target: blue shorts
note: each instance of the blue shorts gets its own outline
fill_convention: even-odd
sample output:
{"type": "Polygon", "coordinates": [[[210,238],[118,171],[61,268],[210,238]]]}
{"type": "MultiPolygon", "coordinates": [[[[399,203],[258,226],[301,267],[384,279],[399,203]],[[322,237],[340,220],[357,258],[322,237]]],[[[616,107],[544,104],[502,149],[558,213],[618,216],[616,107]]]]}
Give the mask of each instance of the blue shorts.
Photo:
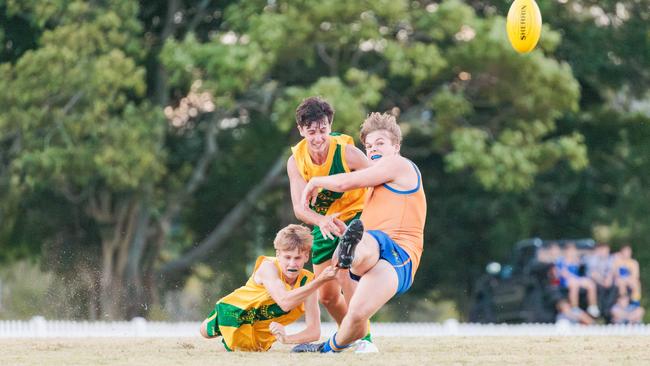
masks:
{"type": "MultiPolygon", "coordinates": [[[[396,271],[398,279],[397,295],[405,293],[412,286],[412,262],[408,254],[392,239],[386,234],[379,230],[370,230],[366,232],[371,235],[377,240],[379,247],[379,258],[387,261],[396,271]]],[[[361,277],[354,274],[350,271],[350,277],[354,280],[358,281],[361,277]]]]}

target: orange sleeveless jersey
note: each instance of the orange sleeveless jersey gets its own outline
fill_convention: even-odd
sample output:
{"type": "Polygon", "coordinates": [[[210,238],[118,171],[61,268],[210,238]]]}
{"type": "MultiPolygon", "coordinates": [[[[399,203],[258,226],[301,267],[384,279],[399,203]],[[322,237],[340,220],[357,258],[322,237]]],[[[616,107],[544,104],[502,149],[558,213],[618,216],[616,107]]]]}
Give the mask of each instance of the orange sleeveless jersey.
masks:
{"type": "Polygon", "coordinates": [[[380,230],[384,232],[409,254],[413,265],[412,276],[414,276],[419,264],[423,248],[423,234],[426,216],[426,198],[424,193],[421,174],[415,165],[411,163],[418,174],[418,186],[409,191],[394,191],[385,184],[373,188],[368,192],[364,210],[360,216],[366,230],[380,230]]]}

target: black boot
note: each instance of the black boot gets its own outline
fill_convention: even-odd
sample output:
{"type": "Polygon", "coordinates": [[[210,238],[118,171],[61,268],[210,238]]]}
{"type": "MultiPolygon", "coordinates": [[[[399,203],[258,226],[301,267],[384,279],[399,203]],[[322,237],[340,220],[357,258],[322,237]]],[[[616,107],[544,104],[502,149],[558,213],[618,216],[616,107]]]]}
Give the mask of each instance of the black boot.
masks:
{"type": "Polygon", "coordinates": [[[337,268],[348,269],[351,267],[354,256],[354,252],[357,245],[363,236],[364,228],[362,221],[358,219],[353,219],[349,225],[340,240],[339,247],[337,268]]]}

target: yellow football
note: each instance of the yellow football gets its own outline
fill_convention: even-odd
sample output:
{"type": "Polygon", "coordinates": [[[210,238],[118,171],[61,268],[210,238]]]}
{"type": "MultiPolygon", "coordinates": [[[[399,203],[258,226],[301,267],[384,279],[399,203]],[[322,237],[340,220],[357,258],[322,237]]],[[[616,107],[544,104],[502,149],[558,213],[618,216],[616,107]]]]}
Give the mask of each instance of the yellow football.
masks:
{"type": "Polygon", "coordinates": [[[541,35],[542,20],[540,11],[535,0],[515,0],[511,5],[507,16],[506,27],[508,38],[512,46],[517,52],[524,53],[532,51],[535,47],[541,35]]]}

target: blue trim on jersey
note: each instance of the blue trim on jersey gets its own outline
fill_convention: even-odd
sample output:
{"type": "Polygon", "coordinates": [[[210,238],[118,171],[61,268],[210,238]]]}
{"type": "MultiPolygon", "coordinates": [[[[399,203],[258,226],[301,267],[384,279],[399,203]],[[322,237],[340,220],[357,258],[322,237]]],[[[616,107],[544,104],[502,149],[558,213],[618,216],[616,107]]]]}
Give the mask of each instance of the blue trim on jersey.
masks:
{"type": "Polygon", "coordinates": [[[412,262],[407,252],[403,249],[392,239],[385,233],[379,230],[370,230],[366,232],[372,236],[377,240],[379,247],[379,259],[383,259],[392,265],[396,272],[398,277],[397,295],[405,293],[412,286],[412,262]]]}
{"type": "Polygon", "coordinates": [[[411,161],[409,159],[409,161],[413,166],[417,174],[418,178],[417,186],[413,189],[404,191],[398,190],[389,186],[387,183],[384,183],[383,186],[392,192],[398,194],[411,194],[416,192],[419,190],[421,182],[421,175],[419,170],[415,164],[411,161]]]}

